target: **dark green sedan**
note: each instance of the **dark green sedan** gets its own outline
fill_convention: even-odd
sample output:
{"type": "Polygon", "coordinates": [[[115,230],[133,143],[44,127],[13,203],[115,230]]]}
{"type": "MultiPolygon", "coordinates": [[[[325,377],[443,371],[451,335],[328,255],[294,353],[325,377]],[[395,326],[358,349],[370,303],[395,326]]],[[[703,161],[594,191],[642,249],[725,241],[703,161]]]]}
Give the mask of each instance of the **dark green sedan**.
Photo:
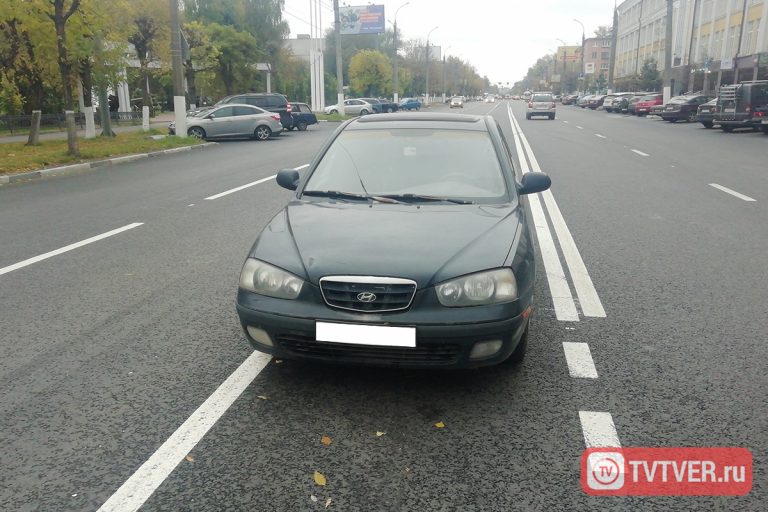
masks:
{"type": "Polygon", "coordinates": [[[524,207],[524,195],[548,189],[551,180],[543,172],[516,176],[502,132],[493,117],[446,114],[378,115],[356,118],[340,126],[303,174],[287,169],[277,173],[277,183],[296,194],[259,234],[241,270],[236,308],[247,339],[255,349],[280,357],[339,363],[410,367],[469,367],[496,364],[506,360],[521,361],[525,352],[533,303],[535,260],[531,226],[524,207]]]}

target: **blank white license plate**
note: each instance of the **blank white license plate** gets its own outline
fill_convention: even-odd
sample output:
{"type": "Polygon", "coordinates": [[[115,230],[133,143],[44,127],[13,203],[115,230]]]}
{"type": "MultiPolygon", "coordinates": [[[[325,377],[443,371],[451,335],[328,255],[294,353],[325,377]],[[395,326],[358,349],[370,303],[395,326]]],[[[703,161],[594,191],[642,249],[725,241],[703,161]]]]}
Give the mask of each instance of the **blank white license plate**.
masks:
{"type": "Polygon", "coordinates": [[[316,326],[316,341],[361,345],[416,348],[416,329],[412,327],[399,327],[330,323],[317,321],[316,326]]]}
{"type": "Polygon", "coordinates": [[[729,113],[733,113],[735,112],[735,108],[726,108],[725,107],[724,112],[729,113]]]}
{"type": "Polygon", "coordinates": [[[761,121],[761,124],[768,124],[768,120],[766,119],[765,119],[761,121]]]}

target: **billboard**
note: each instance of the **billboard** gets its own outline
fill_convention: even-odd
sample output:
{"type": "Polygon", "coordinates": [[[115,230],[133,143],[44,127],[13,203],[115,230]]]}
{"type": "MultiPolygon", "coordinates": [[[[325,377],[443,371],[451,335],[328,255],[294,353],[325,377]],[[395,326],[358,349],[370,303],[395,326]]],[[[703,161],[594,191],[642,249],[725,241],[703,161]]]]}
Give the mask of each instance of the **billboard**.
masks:
{"type": "Polygon", "coordinates": [[[342,35],[373,34],[385,33],[385,22],[384,5],[367,5],[365,6],[345,6],[339,8],[340,28],[342,35]]]}

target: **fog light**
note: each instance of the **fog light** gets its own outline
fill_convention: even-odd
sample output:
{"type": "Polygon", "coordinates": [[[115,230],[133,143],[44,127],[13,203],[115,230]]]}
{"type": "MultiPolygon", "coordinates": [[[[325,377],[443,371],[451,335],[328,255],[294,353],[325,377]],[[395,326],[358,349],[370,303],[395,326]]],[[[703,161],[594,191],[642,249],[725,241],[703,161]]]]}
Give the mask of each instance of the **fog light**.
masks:
{"type": "Polygon", "coordinates": [[[470,359],[481,359],[490,357],[496,354],[501,348],[503,344],[502,340],[492,340],[488,341],[476,342],[470,354],[470,359]]]}
{"type": "Polygon", "coordinates": [[[262,329],[252,326],[248,326],[247,331],[251,338],[255,341],[261,344],[266,346],[273,347],[273,343],[268,333],[262,329]]]}

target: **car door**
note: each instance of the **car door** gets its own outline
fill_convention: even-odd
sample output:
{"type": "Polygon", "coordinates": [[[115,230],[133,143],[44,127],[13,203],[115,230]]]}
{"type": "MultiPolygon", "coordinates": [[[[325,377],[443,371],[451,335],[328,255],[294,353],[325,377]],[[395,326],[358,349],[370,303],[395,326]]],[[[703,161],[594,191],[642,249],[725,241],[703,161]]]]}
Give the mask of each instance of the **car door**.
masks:
{"type": "Polygon", "coordinates": [[[232,125],[232,131],[233,135],[244,136],[251,136],[255,130],[257,115],[263,111],[255,107],[247,106],[234,106],[234,115],[232,125]]]}
{"type": "Polygon", "coordinates": [[[344,105],[344,111],[345,115],[358,115],[361,108],[361,102],[358,100],[345,100],[344,105]]]}
{"type": "Polygon", "coordinates": [[[232,130],[234,111],[234,106],[224,106],[211,113],[213,117],[207,120],[205,129],[208,136],[213,137],[223,137],[230,136],[232,130]]]}

